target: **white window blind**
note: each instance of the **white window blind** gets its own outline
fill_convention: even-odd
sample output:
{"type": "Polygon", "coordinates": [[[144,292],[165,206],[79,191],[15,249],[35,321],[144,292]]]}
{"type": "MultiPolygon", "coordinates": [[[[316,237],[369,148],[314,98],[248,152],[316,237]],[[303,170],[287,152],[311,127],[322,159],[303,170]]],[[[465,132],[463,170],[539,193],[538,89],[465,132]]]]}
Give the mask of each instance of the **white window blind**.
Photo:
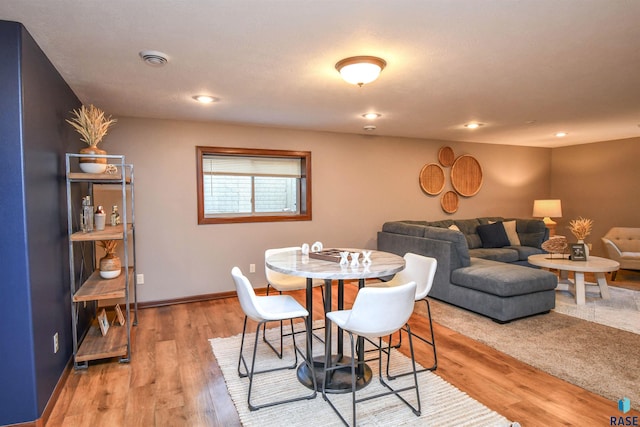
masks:
{"type": "Polygon", "coordinates": [[[235,156],[227,156],[205,155],[203,161],[203,171],[207,174],[236,175],[282,177],[301,178],[301,159],[295,158],[259,157],[235,156]]]}

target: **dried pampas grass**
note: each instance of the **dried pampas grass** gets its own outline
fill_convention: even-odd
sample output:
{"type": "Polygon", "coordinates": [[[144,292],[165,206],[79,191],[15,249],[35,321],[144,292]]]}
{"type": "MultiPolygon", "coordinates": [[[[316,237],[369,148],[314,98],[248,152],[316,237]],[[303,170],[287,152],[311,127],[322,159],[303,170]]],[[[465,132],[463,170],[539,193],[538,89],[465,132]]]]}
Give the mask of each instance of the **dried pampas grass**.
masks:
{"type": "Polygon", "coordinates": [[[591,233],[593,224],[593,220],[580,217],[580,218],[570,221],[569,229],[575,237],[579,240],[583,240],[591,233]]]}
{"type": "Polygon", "coordinates": [[[91,147],[97,147],[107,133],[110,127],[118,121],[110,116],[106,117],[104,111],[92,105],[88,107],[82,105],[80,109],[71,111],[74,116],[71,120],[66,119],[67,122],[72,125],[77,132],[81,135],[81,140],[91,147]]]}

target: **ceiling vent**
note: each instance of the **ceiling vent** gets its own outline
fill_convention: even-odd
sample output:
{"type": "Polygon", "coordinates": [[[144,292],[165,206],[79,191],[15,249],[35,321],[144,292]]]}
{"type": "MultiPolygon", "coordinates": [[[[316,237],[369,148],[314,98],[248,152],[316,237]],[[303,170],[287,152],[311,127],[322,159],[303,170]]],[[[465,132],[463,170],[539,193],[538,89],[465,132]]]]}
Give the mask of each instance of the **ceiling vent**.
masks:
{"type": "Polygon", "coordinates": [[[168,61],[167,55],[161,52],[157,51],[149,50],[139,52],[139,55],[144,62],[151,66],[158,67],[165,65],[168,61]]]}

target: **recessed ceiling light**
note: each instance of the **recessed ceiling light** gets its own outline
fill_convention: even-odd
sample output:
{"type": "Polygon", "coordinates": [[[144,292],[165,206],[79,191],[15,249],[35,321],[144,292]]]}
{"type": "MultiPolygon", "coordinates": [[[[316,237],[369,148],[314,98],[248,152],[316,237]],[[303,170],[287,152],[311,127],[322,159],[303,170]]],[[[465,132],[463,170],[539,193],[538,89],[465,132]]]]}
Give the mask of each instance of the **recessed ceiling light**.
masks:
{"type": "Polygon", "coordinates": [[[558,132],[554,135],[557,137],[564,137],[568,135],[568,133],[566,132],[560,131],[562,132],[558,132]]]}
{"type": "Polygon", "coordinates": [[[475,122],[471,122],[466,124],[463,126],[469,129],[475,129],[480,127],[484,125],[481,123],[475,122]]]}
{"type": "Polygon", "coordinates": [[[152,50],[144,50],[139,52],[140,58],[147,64],[151,66],[158,67],[165,65],[168,61],[167,55],[161,52],[152,50]]]}
{"type": "Polygon", "coordinates": [[[370,112],[372,113],[366,113],[361,116],[365,118],[371,120],[381,117],[381,114],[377,113],[370,112]]]}
{"type": "Polygon", "coordinates": [[[197,95],[192,98],[201,103],[207,104],[219,101],[219,99],[208,95],[197,95]]]}
{"type": "Polygon", "coordinates": [[[367,125],[362,128],[366,131],[372,131],[376,130],[376,126],[372,125],[367,125]]]}

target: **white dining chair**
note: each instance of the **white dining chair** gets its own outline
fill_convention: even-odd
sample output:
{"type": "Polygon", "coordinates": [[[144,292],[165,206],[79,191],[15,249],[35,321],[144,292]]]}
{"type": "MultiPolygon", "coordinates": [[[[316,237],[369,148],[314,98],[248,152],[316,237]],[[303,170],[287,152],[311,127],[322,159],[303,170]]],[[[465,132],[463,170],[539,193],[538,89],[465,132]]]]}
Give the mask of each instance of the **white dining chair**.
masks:
{"type": "MultiPolygon", "coordinates": [[[[413,336],[432,347],[434,363],[431,367],[421,369],[417,372],[422,372],[427,370],[432,371],[437,369],[437,356],[433,325],[429,301],[427,296],[432,287],[437,267],[437,259],[412,253],[406,253],[404,257],[405,261],[405,269],[397,273],[391,280],[384,282],[367,282],[366,287],[394,287],[411,281],[415,281],[417,285],[415,297],[415,301],[425,301],[427,310],[427,316],[429,324],[430,338],[426,338],[413,333],[413,336]]],[[[402,340],[402,331],[409,332],[403,328],[400,331],[400,342],[394,347],[400,347],[402,340]]],[[[410,374],[410,371],[404,374],[388,376],[392,378],[410,374]]]]}
{"type": "MultiPolygon", "coordinates": [[[[394,394],[413,411],[415,415],[419,416],[421,412],[421,407],[413,346],[412,335],[408,334],[410,353],[414,379],[413,385],[395,389],[385,382],[382,375],[382,353],[387,354],[387,358],[391,357],[390,338],[386,350],[383,350],[382,337],[387,337],[405,326],[410,333],[410,328],[407,322],[413,311],[415,302],[416,282],[410,282],[403,285],[391,287],[369,288],[367,287],[360,289],[350,310],[332,311],[326,314],[327,319],[349,334],[351,347],[350,365],[341,364],[332,365],[331,348],[331,343],[325,343],[325,373],[322,391],[323,399],[328,402],[331,407],[345,424],[350,425],[331,400],[326,388],[334,371],[349,365],[351,369],[351,388],[352,400],[352,425],[356,426],[356,405],[363,401],[394,394]],[[379,382],[389,390],[373,395],[368,395],[360,399],[356,398],[356,344],[355,335],[372,340],[377,338],[379,382]],[[417,402],[414,406],[399,393],[415,390],[417,402]]],[[[366,363],[358,360],[357,364],[366,363]]]]}
{"type": "MultiPolygon", "coordinates": [[[[306,290],[307,284],[307,279],[303,277],[290,275],[275,271],[269,268],[266,263],[267,258],[278,253],[296,251],[300,251],[302,247],[285,247],[281,248],[266,249],[265,254],[265,274],[267,281],[267,289],[266,294],[269,295],[271,288],[275,289],[280,295],[284,292],[288,292],[300,290],[306,290]]],[[[278,350],[267,340],[265,332],[263,330],[263,340],[282,358],[283,337],[289,335],[283,333],[283,326],[281,322],[280,327],[280,350],[278,350]]],[[[313,287],[321,287],[322,299],[324,308],[324,295],[323,291],[324,281],[321,279],[313,279],[312,284],[313,287]]],[[[314,334],[312,335],[322,342],[325,342],[321,338],[314,334]]],[[[315,330],[324,328],[322,326],[313,329],[315,330]]]]}
{"type": "MultiPolygon", "coordinates": [[[[257,296],[248,278],[244,276],[238,267],[234,267],[231,273],[234,280],[239,301],[245,315],[237,370],[240,377],[249,377],[249,386],[247,396],[248,408],[253,411],[262,408],[302,400],[313,399],[317,396],[316,388],[314,364],[307,359],[304,353],[299,351],[295,343],[295,334],[291,334],[295,358],[295,362],[291,365],[258,371],[254,371],[258,346],[259,329],[269,322],[288,320],[292,321],[297,318],[303,319],[303,324],[309,314],[307,310],[292,297],[288,295],[257,296]],[[313,389],[312,393],[281,400],[258,404],[252,403],[251,397],[254,375],[286,369],[296,369],[298,362],[298,351],[312,373],[313,383],[313,389]],[[249,368],[243,353],[248,318],[258,323],[256,330],[255,339],[251,361],[251,367],[249,368]]],[[[291,374],[292,381],[297,381],[297,375],[291,374]]]]}

